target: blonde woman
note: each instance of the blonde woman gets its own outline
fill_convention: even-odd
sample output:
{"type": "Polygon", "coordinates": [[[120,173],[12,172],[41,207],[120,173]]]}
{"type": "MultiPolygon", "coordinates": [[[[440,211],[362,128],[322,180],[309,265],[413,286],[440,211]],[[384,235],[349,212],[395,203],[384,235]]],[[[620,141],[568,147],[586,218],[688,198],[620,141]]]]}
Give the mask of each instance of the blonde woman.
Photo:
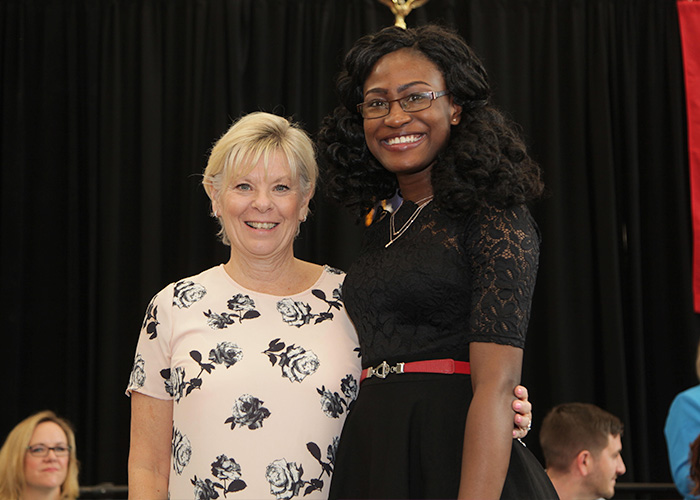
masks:
{"type": "Polygon", "coordinates": [[[341,291],[344,272],[301,260],[294,256],[294,243],[301,223],[306,220],[318,173],[312,142],[304,131],[281,116],[258,112],[242,117],[218,140],[211,153],[202,183],[211,200],[211,212],[220,224],[219,238],[231,249],[229,261],[164,287],[149,304],[140,337],[128,391],[132,400],[131,440],[129,462],[129,496],[134,499],[175,498],[215,499],[233,492],[238,499],[289,498],[296,495],[311,499],[326,497],[336,442],[359,383],[360,366],[356,334],[344,310],[341,291]]]}
{"type": "Polygon", "coordinates": [[[0,451],[0,500],[45,500],[74,499],[79,496],[79,488],[78,479],[79,463],[76,456],[75,436],[70,424],[51,411],[42,411],[24,419],[9,433],[0,451]]]}

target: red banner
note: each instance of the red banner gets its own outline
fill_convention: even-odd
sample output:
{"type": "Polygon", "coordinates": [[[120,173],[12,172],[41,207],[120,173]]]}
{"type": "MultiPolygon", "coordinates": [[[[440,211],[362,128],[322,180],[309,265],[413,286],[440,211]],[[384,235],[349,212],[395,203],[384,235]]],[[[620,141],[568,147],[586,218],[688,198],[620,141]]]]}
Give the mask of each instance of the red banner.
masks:
{"type": "Polygon", "coordinates": [[[684,0],[677,1],[685,75],[688,139],[688,145],[690,176],[691,207],[693,230],[693,280],[694,306],[695,312],[700,313],[700,1],[684,0]]]}

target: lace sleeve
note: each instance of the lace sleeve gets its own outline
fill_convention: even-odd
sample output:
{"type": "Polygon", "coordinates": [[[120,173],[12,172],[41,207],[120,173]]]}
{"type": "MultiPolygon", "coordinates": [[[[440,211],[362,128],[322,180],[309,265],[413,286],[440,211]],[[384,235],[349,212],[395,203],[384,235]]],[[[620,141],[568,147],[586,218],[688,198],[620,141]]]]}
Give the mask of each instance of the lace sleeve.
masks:
{"type": "Polygon", "coordinates": [[[510,345],[523,348],[529,319],[538,266],[540,237],[538,228],[527,207],[517,206],[509,209],[485,208],[473,219],[468,230],[466,246],[469,252],[473,281],[470,323],[470,337],[472,341],[487,342],[510,345]]]}

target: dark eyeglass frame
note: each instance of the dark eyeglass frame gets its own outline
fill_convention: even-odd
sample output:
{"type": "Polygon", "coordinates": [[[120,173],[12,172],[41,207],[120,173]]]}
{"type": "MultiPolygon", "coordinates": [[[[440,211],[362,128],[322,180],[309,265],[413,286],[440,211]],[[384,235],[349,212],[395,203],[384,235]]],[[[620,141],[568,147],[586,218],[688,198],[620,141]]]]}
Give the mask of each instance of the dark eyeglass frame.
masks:
{"type": "Polygon", "coordinates": [[[449,94],[449,90],[444,90],[442,91],[437,91],[415,92],[401,98],[390,100],[375,99],[358,104],[357,109],[361,116],[365,119],[370,119],[381,118],[390,114],[391,103],[398,102],[404,112],[408,112],[410,113],[422,111],[431,107],[434,100],[438,98],[449,94]],[[406,109],[407,106],[411,98],[418,95],[422,97],[429,98],[427,106],[423,108],[411,110],[406,109]],[[364,107],[373,103],[380,103],[384,105],[381,109],[385,111],[383,114],[369,117],[365,116],[364,107]]]}
{"type": "Polygon", "coordinates": [[[39,444],[35,445],[27,446],[26,450],[34,457],[44,457],[48,456],[49,452],[52,451],[54,452],[55,456],[60,457],[69,456],[72,449],[70,445],[64,446],[57,446],[51,447],[39,444]],[[40,449],[46,450],[41,454],[40,449]]]}

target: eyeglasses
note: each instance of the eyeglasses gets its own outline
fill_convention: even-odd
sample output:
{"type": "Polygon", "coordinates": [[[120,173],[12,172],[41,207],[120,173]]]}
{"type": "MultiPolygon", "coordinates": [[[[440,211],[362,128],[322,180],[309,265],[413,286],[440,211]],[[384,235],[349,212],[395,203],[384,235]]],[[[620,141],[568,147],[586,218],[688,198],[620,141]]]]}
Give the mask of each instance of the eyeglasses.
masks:
{"type": "Polygon", "coordinates": [[[69,446],[60,446],[50,447],[43,445],[34,445],[27,447],[27,451],[34,457],[44,457],[48,456],[49,451],[53,450],[55,456],[59,457],[68,456],[72,448],[69,446]]]}
{"type": "Polygon", "coordinates": [[[361,103],[357,105],[358,111],[364,119],[371,119],[383,117],[388,115],[390,111],[390,105],[394,102],[399,102],[401,109],[405,112],[417,112],[429,108],[434,100],[438,98],[449,94],[449,91],[445,90],[436,92],[432,91],[426,92],[417,92],[404,97],[392,100],[385,100],[377,99],[361,103]]]}

